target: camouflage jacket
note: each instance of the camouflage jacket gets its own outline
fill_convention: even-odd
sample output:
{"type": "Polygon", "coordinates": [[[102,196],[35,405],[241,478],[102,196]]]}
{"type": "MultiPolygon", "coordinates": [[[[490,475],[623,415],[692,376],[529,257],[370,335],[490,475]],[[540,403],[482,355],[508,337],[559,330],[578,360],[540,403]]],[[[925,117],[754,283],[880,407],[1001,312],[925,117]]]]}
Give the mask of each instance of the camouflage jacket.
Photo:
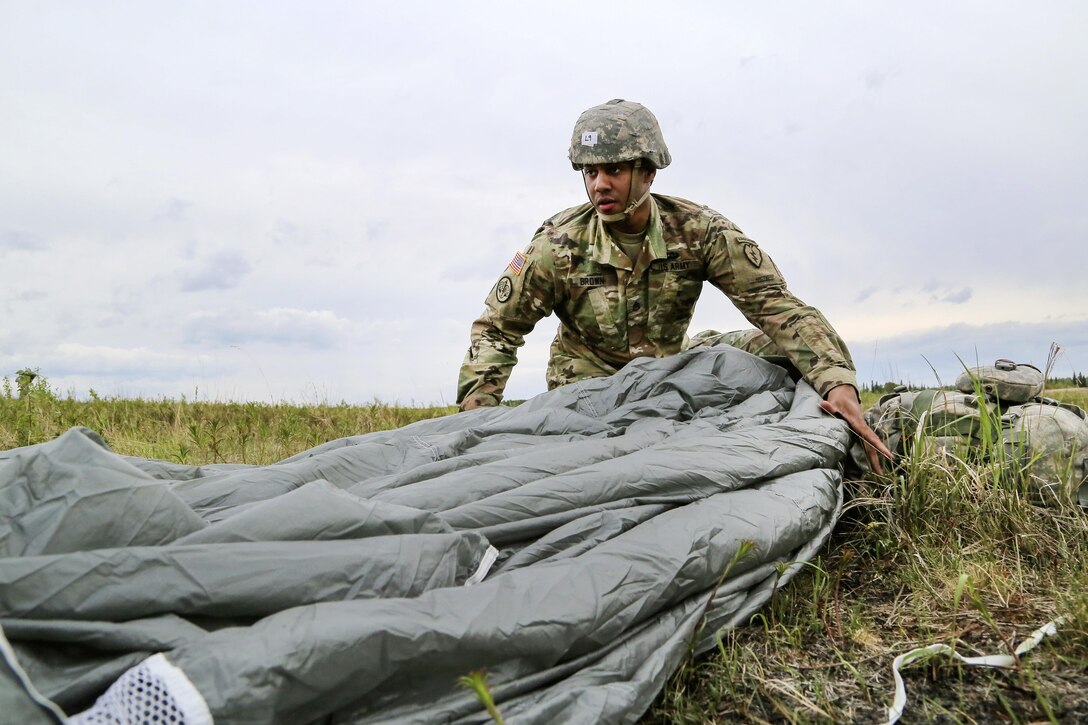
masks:
{"type": "Polygon", "coordinates": [[[704,281],[709,281],[725,293],[750,322],[769,336],[822,396],[838,384],[857,385],[853,364],[846,346],[821,313],[790,293],[778,268],[762,250],[725,217],[708,208],[683,199],[655,194],[645,244],[638,259],[631,261],[613,241],[590,203],[561,212],[543,223],[524,252],[517,253],[486,298],[484,313],[472,324],[470,346],[459,374],[457,401],[473,400],[489,406],[500,402],[519,348],[538,320],[554,312],[561,322],[551,347],[546,377],[548,389],[587,378],[613,374],[634,358],[644,356],[664,357],[679,352],[704,281]]]}

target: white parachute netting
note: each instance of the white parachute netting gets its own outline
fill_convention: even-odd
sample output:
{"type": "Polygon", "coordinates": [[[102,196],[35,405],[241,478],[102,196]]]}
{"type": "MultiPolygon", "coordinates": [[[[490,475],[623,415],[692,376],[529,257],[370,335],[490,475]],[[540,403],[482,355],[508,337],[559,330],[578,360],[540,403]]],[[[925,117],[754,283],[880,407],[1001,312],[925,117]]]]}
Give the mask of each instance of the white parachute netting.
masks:
{"type": "Polygon", "coordinates": [[[115,681],[91,708],[70,718],[69,723],[76,725],[210,725],[213,721],[203,697],[181,670],[174,666],[160,653],[131,668],[115,681]]]}

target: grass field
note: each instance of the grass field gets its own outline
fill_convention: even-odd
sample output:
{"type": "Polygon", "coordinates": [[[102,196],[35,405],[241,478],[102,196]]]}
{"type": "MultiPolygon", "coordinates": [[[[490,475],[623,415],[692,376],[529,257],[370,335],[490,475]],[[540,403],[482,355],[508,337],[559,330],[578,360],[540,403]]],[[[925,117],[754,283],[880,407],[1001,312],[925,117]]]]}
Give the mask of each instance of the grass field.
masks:
{"type": "MultiPolygon", "coordinates": [[[[644,722],[649,723],[882,723],[893,693],[892,659],[919,646],[943,643],[963,655],[1008,654],[1032,631],[1059,616],[1066,617],[1058,632],[1008,670],[961,666],[946,654],[913,664],[902,672],[909,698],[902,723],[1088,723],[1088,518],[1083,512],[1033,506],[1025,492],[1005,482],[994,467],[935,456],[919,456],[902,470],[883,478],[850,482],[847,508],[823,555],[772,600],[750,623],[723,636],[718,650],[689,663],[673,678],[644,722]]],[[[1088,389],[1047,390],[1045,395],[1088,408],[1088,389]]]]}
{"type": "MultiPolygon", "coordinates": [[[[717,649],[689,661],[670,681],[643,721],[647,723],[821,723],[882,722],[893,692],[892,658],[919,646],[942,642],[964,655],[1007,653],[1030,632],[1059,616],[1066,617],[1058,632],[1008,670],[965,667],[945,655],[914,663],[903,671],[909,699],[902,723],[1088,722],[1088,518],[1081,511],[1037,507],[992,464],[974,464],[950,457],[918,455],[896,474],[849,483],[850,499],[840,524],[822,555],[771,600],[747,626],[724,634],[717,649]]],[[[390,428],[453,412],[449,407],[242,404],[179,400],[76,399],[56,393],[39,377],[19,396],[6,378],[0,391],[0,450],[49,440],[73,426],[84,425],[101,433],[115,452],[187,463],[230,462],[268,464],[334,438],[390,428]]],[[[1088,407],[1087,389],[1047,390],[1047,395],[1088,407]]]]}

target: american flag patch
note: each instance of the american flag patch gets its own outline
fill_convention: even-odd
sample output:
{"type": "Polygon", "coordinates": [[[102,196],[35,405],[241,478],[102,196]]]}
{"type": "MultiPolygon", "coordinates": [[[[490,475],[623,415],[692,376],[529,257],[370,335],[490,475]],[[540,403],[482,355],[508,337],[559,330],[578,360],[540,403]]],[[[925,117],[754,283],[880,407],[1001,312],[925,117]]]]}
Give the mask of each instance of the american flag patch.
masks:
{"type": "Polygon", "coordinates": [[[520,275],[526,260],[525,256],[520,251],[515,253],[514,257],[508,266],[515,275],[520,275]]]}

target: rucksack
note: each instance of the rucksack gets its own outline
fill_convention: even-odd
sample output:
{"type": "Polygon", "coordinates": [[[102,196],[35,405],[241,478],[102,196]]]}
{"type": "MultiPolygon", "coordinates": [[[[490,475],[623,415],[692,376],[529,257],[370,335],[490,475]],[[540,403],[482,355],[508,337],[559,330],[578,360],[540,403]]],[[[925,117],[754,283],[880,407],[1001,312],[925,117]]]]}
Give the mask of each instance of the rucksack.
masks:
{"type": "MultiPolygon", "coordinates": [[[[897,463],[914,453],[917,442],[924,438],[934,451],[956,452],[985,463],[997,455],[1007,456],[1014,478],[1025,486],[1034,501],[1057,505],[1088,505],[1088,415],[1081,407],[1039,396],[1045,384],[1043,373],[1033,366],[1000,359],[994,365],[971,368],[956,379],[958,391],[901,389],[884,396],[864,413],[865,420],[895,455],[897,463]]],[[[861,444],[854,444],[850,459],[864,471],[870,470],[861,444]]]]}
{"type": "Polygon", "coordinates": [[[1016,363],[1006,359],[999,359],[991,366],[982,366],[965,370],[956,380],[956,388],[965,393],[981,393],[1000,405],[1007,404],[1026,403],[1042,393],[1045,383],[1044,375],[1038,368],[1029,364],[1016,363]]]}
{"type": "Polygon", "coordinates": [[[1046,398],[1037,398],[1035,402],[1011,406],[1001,418],[1006,454],[1018,463],[1020,476],[1034,497],[1047,504],[1088,506],[1088,421],[1083,408],[1046,398]]]}
{"type": "Polygon", "coordinates": [[[922,436],[930,437],[938,448],[950,448],[960,445],[978,445],[982,439],[984,425],[997,426],[997,405],[985,398],[963,392],[932,389],[910,391],[905,388],[884,396],[864,414],[865,420],[897,457],[909,455],[916,440],[922,436]],[[989,416],[984,423],[983,414],[989,416]]]}

